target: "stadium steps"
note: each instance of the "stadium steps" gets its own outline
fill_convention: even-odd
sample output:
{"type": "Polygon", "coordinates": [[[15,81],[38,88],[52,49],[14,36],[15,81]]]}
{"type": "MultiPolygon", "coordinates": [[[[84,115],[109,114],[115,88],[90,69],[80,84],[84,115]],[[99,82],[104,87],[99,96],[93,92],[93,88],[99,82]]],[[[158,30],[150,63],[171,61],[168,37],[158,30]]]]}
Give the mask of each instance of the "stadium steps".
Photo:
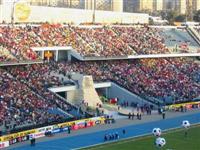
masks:
{"type": "MultiPolygon", "coordinates": [[[[58,96],[59,98],[67,103],[72,106],[72,108],[68,113],[72,115],[77,117],[80,116],[81,116],[78,109],[79,109],[78,106],[77,106],[74,104],[70,102],[66,99],[57,94],[56,93],[57,98],[58,96]]],[[[85,114],[90,115],[88,116],[94,115],[90,113],[85,109],[81,109],[81,111],[85,114]]]]}
{"type": "Polygon", "coordinates": [[[192,27],[188,26],[190,27],[187,27],[186,29],[189,34],[198,44],[200,47],[200,37],[196,30],[192,27]]]}
{"type": "MultiPolygon", "coordinates": [[[[115,30],[114,30],[113,26],[110,30],[112,30],[113,34],[114,33],[119,37],[120,37],[120,33],[115,30]]],[[[138,55],[138,54],[133,48],[133,47],[128,44],[129,48],[131,48],[134,54],[134,55],[138,55]]],[[[125,43],[122,39],[121,41],[125,43]]]]}
{"type": "Polygon", "coordinates": [[[63,116],[67,118],[72,118],[74,117],[70,114],[66,112],[61,109],[52,108],[54,109],[49,109],[48,112],[52,114],[57,115],[63,116]]]}
{"type": "Polygon", "coordinates": [[[82,34],[77,33],[73,28],[70,28],[70,31],[76,33],[77,34],[79,39],[82,41],[82,45],[83,43],[87,43],[90,49],[92,49],[94,52],[95,50],[91,45],[91,44],[85,41],[81,35],[82,34]]]}
{"type": "Polygon", "coordinates": [[[70,99],[71,103],[78,105],[81,104],[84,99],[84,102],[87,106],[92,107],[96,107],[98,102],[98,104],[102,104],[102,103],[94,87],[94,85],[92,76],[82,76],[78,78],[78,82],[77,85],[78,89],[74,91],[72,91],[68,94],[69,98],[67,99],[70,99]]]}

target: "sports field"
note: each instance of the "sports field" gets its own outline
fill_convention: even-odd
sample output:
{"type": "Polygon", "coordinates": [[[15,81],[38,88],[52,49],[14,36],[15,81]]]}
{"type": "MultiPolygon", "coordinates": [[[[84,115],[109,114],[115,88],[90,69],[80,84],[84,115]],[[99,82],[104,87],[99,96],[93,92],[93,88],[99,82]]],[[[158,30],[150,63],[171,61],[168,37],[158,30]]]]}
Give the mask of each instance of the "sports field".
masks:
{"type": "MultiPolygon", "coordinates": [[[[200,150],[200,126],[196,126],[191,128],[188,130],[188,135],[186,138],[184,135],[184,130],[182,129],[173,130],[166,133],[163,133],[161,137],[164,137],[167,143],[161,150],[200,150]]],[[[106,144],[94,147],[88,148],[86,149],[95,150],[155,150],[159,149],[154,145],[155,137],[151,136],[148,136],[137,138],[126,140],[121,141],[108,144],[106,144]]]]}

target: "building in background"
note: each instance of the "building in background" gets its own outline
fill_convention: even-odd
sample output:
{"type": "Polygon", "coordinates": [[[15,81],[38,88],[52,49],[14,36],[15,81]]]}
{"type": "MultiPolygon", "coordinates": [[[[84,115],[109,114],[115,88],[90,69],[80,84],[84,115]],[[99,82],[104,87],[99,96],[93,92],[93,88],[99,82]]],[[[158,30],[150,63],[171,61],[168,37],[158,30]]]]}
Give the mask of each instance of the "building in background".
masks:
{"type": "Polygon", "coordinates": [[[190,10],[190,14],[192,12],[200,9],[200,0],[163,0],[163,11],[176,11],[180,14],[185,14],[189,12],[190,10]]]}
{"type": "Polygon", "coordinates": [[[193,10],[200,10],[200,0],[193,0],[192,6],[193,4],[193,10]]]}
{"type": "Polygon", "coordinates": [[[139,10],[139,0],[123,0],[123,11],[126,12],[138,12],[139,10]]]}
{"type": "Polygon", "coordinates": [[[153,0],[153,11],[162,11],[164,6],[164,2],[163,4],[164,0],[153,0]]]}
{"type": "Polygon", "coordinates": [[[108,11],[127,12],[141,12],[146,11],[151,12],[155,10],[162,10],[163,5],[162,2],[164,0],[29,0],[29,1],[31,5],[44,6],[63,7],[69,8],[86,9],[92,9],[108,11]]]}
{"type": "MultiPolygon", "coordinates": [[[[200,8],[200,0],[25,0],[29,2],[30,2],[31,5],[36,6],[40,6],[59,7],[70,8],[81,9],[94,10],[92,9],[108,11],[127,12],[144,12],[163,11],[169,11],[171,10],[176,11],[181,14],[185,14],[188,7],[187,5],[190,4],[192,8],[192,10],[199,10],[200,8]]],[[[1,2],[3,0],[0,0],[0,4],[1,2]]]]}
{"type": "Polygon", "coordinates": [[[175,10],[175,5],[176,7],[175,3],[176,5],[176,0],[163,0],[163,11],[168,11],[175,10]]]}
{"type": "Polygon", "coordinates": [[[186,14],[186,10],[187,8],[186,3],[187,5],[187,0],[174,0],[175,2],[175,10],[180,14],[186,14]]]}
{"type": "Polygon", "coordinates": [[[156,0],[123,0],[123,11],[126,12],[153,12],[154,8],[155,5],[157,7],[155,3],[154,5],[154,1],[156,0]]]}
{"type": "Polygon", "coordinates": [[[95,5],[95,9],[98,10],[113,11],[114,6],[112,5],[114,4],[113,1],[122,1],[120,0],[29,0],[29,1],[31,5],[42,6],[46,6],[63,7],[68,8],[85,9],[94,9],[94,5],[95,5]]]}
{"type": "Polygon", "coordinates": [[[155,0],[139,0],[139,11],[153,12],[153,1],[155,0]]]}

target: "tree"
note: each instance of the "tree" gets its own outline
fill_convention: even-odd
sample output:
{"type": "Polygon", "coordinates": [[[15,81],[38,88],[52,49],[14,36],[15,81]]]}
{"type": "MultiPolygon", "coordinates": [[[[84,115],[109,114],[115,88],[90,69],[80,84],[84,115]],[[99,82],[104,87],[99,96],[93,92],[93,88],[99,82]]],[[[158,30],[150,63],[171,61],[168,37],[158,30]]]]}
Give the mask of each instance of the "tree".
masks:
{"type": "Polygon", "coordinates": [[[166,20],[170,23],[168,24],[173,24],[175,20],[175,19],[178,15],[179,14],[175,11],[161,11],[160,13],[160,17],[161,16],[163,20],[166,20]]]}
{"type": "Polygon", "coordinates": [[[166,19],[168,20],[169,24],[173,24],[175,20],[176,15],[177,17],[177,12],[175,11],[169,11],[168,13],[167,11],[166,19]]]}
{"type": "Polygon", "coordinates": [[[160,17],[161,16],[163,20],[167,20],[167,12],[165,11],[161,11],[160,13],[160,17]]]}
{"type": "Polygon", "coordinates": [[[153,19],[151,18],[149,18],[149,25],[153,25],[154,23],[153,19]]]}
{"type": "Polygon", "coordinates": [[[200,22],[200,10],[199,10],[195,12],[193,18],[194,21],[199,22],[200,22]]]}
{"type": "Polygon", "coordinates": [[[186,15],[179,15],[175,17],[175,21],[178,22],[184,22],[186,19],[186,15]]]}

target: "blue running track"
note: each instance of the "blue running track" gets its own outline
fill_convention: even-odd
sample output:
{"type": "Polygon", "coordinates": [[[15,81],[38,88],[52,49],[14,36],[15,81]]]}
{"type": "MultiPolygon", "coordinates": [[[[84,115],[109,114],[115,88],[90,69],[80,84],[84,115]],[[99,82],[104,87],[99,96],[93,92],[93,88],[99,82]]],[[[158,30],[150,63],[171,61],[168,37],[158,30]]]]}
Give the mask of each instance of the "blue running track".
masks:
{"type": "Polygon", "coordinates": [[[90,133],[82,135],[71,137],[67,137],[65,138],[48,141],[38,143],[37,142],[35,147],[32,147],[28,145],[17,148],[12,149],[15,150],[68,150],[98,144],[104,143],[103,139],[105,134],[107,133],[111,133],[118,132],[120,136],[120,139],[139,136],[146,134],[150,134],[151,133],[153,128],[158,127],[164,130],[180,127],[181,127],[182,121],[185,120],[189,120],[190,124],[195,124],[200,123],[200,113],[196,113],[196,114],[189,115],[163,120],[156,121],[137,125],[133,125],[124,127],[123,128],[111,129],[103,131],[99,131],[94,133],[90,133]],[[122,135],[122,129],[126,129],[126,134],[122,135]]]}

